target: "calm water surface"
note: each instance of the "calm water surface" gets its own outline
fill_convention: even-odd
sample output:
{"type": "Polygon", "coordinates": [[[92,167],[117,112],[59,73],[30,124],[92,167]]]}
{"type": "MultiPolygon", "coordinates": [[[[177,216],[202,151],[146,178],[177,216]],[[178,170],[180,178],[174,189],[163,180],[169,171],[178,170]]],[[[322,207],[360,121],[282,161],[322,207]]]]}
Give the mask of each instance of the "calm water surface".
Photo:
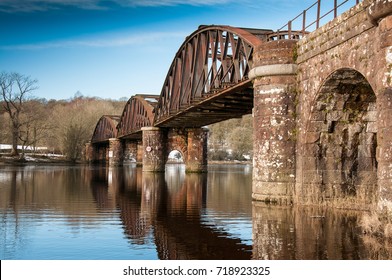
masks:
{"type": "Polygon", "coordinates": [[[208,174],[185,174],[183,165],[168,165],[165,174],[144,173],[134,166],[111,168],[103,166],[28,166],[22,167],[0,166],[0,259],[60,259],[207,259],[389,259],[392,255],[392,249],[361,234],[357,221],[363,213],[321,209],[269,206],[251,200],[252,168],[245,165],[224,165],[210,166],[208,174]]]}

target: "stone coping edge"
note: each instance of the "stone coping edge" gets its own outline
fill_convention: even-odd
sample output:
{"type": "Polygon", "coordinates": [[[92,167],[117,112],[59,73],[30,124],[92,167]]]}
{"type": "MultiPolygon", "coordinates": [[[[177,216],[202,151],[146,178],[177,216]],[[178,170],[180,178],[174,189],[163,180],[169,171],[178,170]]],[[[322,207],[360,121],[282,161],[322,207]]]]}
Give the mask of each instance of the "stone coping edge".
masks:
{"type": "Polygon", "coordinates": [[[258,66],[254,68],[251,69],[248,75],[249,79],[253,80],[254,79],[258,77],[269,76],[288,75],[292,75],[296,74],[298,68],[297,64],[273,64],[275,65],[270,65],[258,66]]]}

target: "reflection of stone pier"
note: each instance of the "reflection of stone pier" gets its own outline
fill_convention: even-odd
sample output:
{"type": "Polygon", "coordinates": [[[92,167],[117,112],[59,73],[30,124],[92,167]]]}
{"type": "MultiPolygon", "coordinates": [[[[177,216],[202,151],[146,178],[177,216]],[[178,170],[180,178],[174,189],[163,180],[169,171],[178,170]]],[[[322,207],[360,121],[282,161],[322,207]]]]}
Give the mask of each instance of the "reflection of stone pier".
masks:
{"type": "MultiPolygon", "coordinates": [[[[251,196],[251,174],[244,175],[244,168],[220,167],[214,166],[209,174],[186,174],[182,165],[169,165],[164,173],[142,172],[141,168],[132,166],[116,167],[79,165],[50,167],[36,166],[16,167],[3,166],[0,178],[0,215],[3,220],[4,229],[0,230],[2,240],[0,252],[8,251],[5,256],[12,256],[18,251],[32,248],[30,240],[34,240],[33,251],[41,252],[34,242],[42,242],[41,230],[35,230],[45,222],[50,231],[48,235],[58,240],[58,223],[51,221],[60,221],[60,227],[66,226],[68,230],[64,231],[66,238],[78,236],[94,236],[94,241],[109,237],[108,244],[122,244],[121,251],[126,256],[134,254],[139,249],[142,254],[147,246],[153,255],[140,255],[140,258],[187,259],[392,259],[391,243],[384,239],[364,235],[359,232],[358,221],[364,213],[345,210],[335,210],[328,208],[311,208],[270,206],[259,202],[248,203],[251,196]]],[[[102,244],[92,242],[98,251],[102,244]]],[[[77,244],[73,244],[77,253],[80,249],[77,244]]]]}
{"type": "Polygon", "coordinates": [[[142,169],[129,166],[103,168],[107,172],[94,171],[100,180],[95,175],[90,178],[95,181],[92,185],[94,196],[100,207],[108,207],[119,208],[121,220],[124,226],[124,232],[131,242],[137,244],[144,244],[151,234],[154,234],[157,253],[160,259],[251,259],[251,245],[241,244],[241,240],[202,221],[202,213],[207,204],[207,173],[191,173],[185,174],[180,165],[174,165],[167,168],[167,173],[142,172],[142,169]],[[98,187],[95,185],[102,180],[98,187]]]}
{"type": "Polygon", "coordinates": [[[272,207],[261,202],[253,202],[253,259],[311,259],[315,260],[320,259],[340,260],[345,259],[360,259],[377,258],[376,255],[391,254],[386,252],[373,252],[363,245],[363,236],[358,225],[358,220],[362,217],[362,212],[346,211],[327,208],[276,207],[272,207]]]}

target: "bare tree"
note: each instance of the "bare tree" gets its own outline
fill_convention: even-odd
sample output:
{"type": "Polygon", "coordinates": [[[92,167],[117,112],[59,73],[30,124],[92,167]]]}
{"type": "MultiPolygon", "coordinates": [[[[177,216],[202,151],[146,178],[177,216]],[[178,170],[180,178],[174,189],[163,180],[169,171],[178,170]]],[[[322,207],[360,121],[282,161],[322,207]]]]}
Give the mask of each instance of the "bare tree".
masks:
{"type": "Polygon", "coordinates": [[[5,110],[9,116],[11,120],[12,148],[11,155],[15,156],[18,155],[17,147],[20,134],[20,130],[22,125],[21,118],[21,114],[24,108],[24,103],[29,99],[32,92],[38,88],[37,85],[38,81],[32,79],[28,76],[23,75],[18,73],[12,73],[2,72],[0,75],[0,83],[1,93],[3,100],[3,106],[5,110]]]}
{"type": "Polygon", "coordinates": [[[49,114],[44,101],[36,99],[32,99],[25,102],[25,105],[22,113],[20,116],[20,124],[19,137],[20,143],[22,147],[22,151],[21,158],[24,158],[25,149],[30,146],[35,154],[37,148],[37,144],[42,141],[46,137],[47,131],[52,128],[47,121],[49,114]]]}
{"type": "Polygon", "coordinates": [[[84,97],[79,91],[73,98],[65,103],[60,103],[53,107],[51,118],[53,130],[51,130],[52,136],[60,146],[62,152],[70,161],[76,161],[81,158],[85,143],[90,140],[98,120],[104,114],[121,114],[125,102],[118,102],[107,100],[103,100],[95,98],[84,97]]]}

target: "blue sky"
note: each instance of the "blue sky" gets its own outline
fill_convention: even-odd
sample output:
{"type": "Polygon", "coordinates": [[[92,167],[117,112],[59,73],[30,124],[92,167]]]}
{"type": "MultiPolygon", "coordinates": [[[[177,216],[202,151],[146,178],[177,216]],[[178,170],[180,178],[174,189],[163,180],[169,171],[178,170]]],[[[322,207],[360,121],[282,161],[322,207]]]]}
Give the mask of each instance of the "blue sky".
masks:
{"type": "Polygon", "coordinates": [[[161,88],[175,54],[185,38],[200,26],[210,24],[272,29],[276,30],[313,3],[315,0],[188,0],[6,0],[0,0],[0,71],[17,72],[38,80],[39,89],[34,92],[35,97],[51,99],[66,99],[74,96],[79,90],[83,95],[117,99],[123,97],[127,98],[138,93],[160,94],[161,88]]]}

